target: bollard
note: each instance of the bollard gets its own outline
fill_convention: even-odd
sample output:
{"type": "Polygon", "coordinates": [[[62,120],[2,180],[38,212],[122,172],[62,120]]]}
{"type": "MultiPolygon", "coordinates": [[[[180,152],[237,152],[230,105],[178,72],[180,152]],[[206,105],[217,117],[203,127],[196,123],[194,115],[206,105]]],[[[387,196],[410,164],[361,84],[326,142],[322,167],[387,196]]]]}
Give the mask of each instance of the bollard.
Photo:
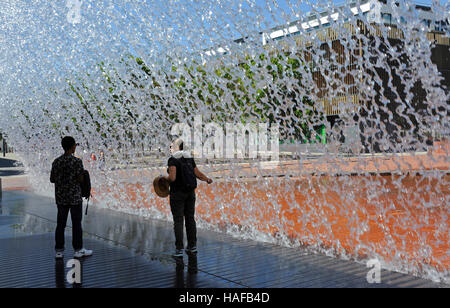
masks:
{"type": "Polygon", "coordinates": [[[0,176],[0,201],[2,198],[2,179],[0,176]]]}

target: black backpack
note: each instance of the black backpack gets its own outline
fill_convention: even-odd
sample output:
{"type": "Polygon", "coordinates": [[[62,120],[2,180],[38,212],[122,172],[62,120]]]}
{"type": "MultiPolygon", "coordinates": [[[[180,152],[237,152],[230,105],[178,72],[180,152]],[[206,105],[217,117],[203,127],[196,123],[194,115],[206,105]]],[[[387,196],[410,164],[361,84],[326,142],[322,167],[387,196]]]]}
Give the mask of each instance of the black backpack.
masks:
{"type": "Polygon", "coordinates": [[[194,190],[197,188],[197,179],[194,172],[193,162],[192,159],[187,159],[183,157],[182,157],[177,160],[180,162],[181,168],[181,181],[183,185],[183,189],[186,193],[187,192],[194,190]]]}
{"type": "Polygon", "coordinates": [[[88,199],[91,197],[91,186],[90,175],[88,171],[84,169],[83,174],[83,182],[81,185],[82,197],[88,199]]]}
{"type": "Polygon", "coordinates": [[[88,200],[86,210],[85,215],[87,215],[88,205],[89,200],[91,196],[91,186],[90,175],[88,171],[84,169],[83,174],[83,182],[81,185],[81,189],[82,197],[88,200]]]}

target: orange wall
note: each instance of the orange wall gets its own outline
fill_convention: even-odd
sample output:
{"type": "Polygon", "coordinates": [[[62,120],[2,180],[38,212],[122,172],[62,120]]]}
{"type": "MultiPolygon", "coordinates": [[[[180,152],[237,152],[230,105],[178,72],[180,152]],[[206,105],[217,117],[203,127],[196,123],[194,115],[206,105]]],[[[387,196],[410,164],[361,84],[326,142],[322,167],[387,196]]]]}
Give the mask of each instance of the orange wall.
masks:
{"type": "MultiPolygon", "coordinates": [[[[436,269],[441,273],[450,269],[450,259],[447,254],[450,250],[449,239],[449,184],[448,143],[437,144],[428,154],[347,158],[330,160],[298,161],[281,162],[278,166],[265,170],[263,166],[257,170],[249,164],[241,164],[237,170],[221,166],[221,170],[210,167],[207,173],[216,179],[212,185],[201,183],[197,189],[196,219],[203,223],[221,230],[237,229],[248,235],[255,231],[277,238],[281,237],[295,245],[301,244],[332,251],[335,255],[344,255],[355,258],[378,258],[395,267],[419,273],[429,267],[436,269]],[[298,174],[297,178],[285,177],[286,174],[298,174]],[[256,174],[271,176],[257,179],[256,174]],[[336,172],[350,174],[335,176],[336,172]]],[[[152,179],[166,169],[159,170],[124,170],[115,175],[121,180],[115,184],[96,188],[96,196],[99,200],[112,196],[119,207],[138,209],[143,208],[150,212],[171,219],[169,198],[163,199],[157,197],[153,190],[152,179]]]]}
{"type": "MultiPolygon", "coordinates": [[[[449,221],[448,208],[445,202],[448,192],[449,175],[445,175],[440,181],[417,175],[396,175],[374,176],[313,176],[289,180],[273,178],[259,181],[235,182],[216,182],[211,185],[201,184],[197,190],[197,219],[223,229],[233,226],[247,230],[252,227],[259,231],[273,236],[284,235],[294,242],[299,241],[303,244],[333,250],[337,255],[344,254],[353,257],[379,257],[390,263],[408,265],[418,268],[424,265],[429,265],[441,271],[450,269],[450,261],[446,254],[450,247],[448,228],[449,221]],[[424,202],[434,206],[427,207],[424,202]]],[[[170,217],[169,198],[163,199],[156,197],[152,189],[141,184],[126,184],[115,188],[113,193],[118,200],[124,195],[123,204],[128,207],[141,208],[153,208],[170,217]]]]}

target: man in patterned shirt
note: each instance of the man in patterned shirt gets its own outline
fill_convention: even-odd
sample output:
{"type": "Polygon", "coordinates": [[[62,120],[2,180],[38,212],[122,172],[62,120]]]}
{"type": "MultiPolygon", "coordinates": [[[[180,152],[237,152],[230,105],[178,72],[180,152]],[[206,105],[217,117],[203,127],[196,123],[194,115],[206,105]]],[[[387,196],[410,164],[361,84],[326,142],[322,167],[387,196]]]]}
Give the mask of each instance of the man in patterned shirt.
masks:
{"type": "Polygon", "coordinates": [[[74,156],[77,145],[73,137],[67,136],[62,139],[62,146],[65,151],[63,155],[54,160],[51,171],[50,182],[55,184],[55,198],[58,209],[57,222],[57,226],[55,234],[55,241],[56,259],[62,259],[64,251],[64,234],[69,211],[71,213],[72,227],[72,244],[75,252],[74,257],[79,258],[92,255],[92,251],[83,248],[82,231],[82,200],[81,185],[83,181],[83,172],[84,170],[82,160],[74,156]]]}

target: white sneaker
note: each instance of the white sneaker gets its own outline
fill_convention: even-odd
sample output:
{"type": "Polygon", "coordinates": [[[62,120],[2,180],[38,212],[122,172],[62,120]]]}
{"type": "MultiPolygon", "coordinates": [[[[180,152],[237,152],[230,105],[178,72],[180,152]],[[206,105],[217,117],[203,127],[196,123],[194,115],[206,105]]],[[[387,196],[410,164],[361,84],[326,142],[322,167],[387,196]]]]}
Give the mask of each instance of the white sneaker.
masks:
{"type": "Polygon", "coordinates": [[[64,252],[58,251],[55,253],[55,259],[63,259],[64,257],[64,252]]]}
{"type": "Polygon", "coordinates": [[[88,250],[84,248],[83,248],[79,250],[74,253],[74,258],[81,258],[90,256],[94,253],[93,252],[92,250],[88,250]]]}

